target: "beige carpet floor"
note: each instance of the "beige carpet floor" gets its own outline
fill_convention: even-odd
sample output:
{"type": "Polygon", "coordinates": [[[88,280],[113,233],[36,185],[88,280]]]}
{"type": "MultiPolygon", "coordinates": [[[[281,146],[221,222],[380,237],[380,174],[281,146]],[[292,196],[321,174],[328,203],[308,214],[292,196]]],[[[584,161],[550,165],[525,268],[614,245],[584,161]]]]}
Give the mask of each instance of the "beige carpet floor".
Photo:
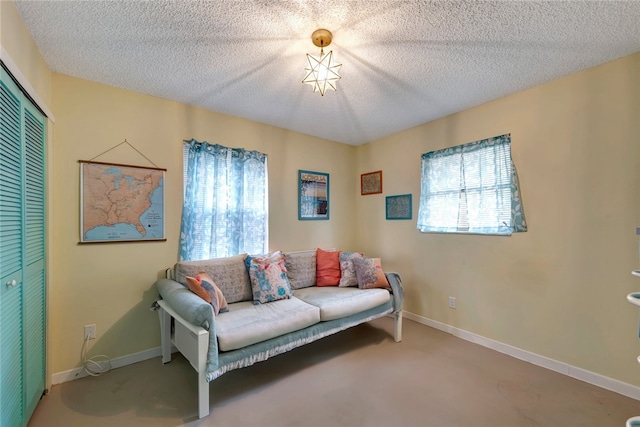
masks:
{"type": "Polygon", "coordinates": [[[563,426],[624,427],[625,419],[640,414],[640,402],[545,369],[460,339],[412,321],[405,320],[403,342],[395,343],[392,338],[393,324],[391,318],[383,318],[326,338],[247,368],[230,372],[210,384],[210,417],[197,420],[196,375],[186,360],[176,353],[172,362],[164,366],[157,358],[107,372],[99,377],[89,377],[54,386],[41,401],[29,423],[29,427],[174,426],[275,426],[359,426],[496,427],[563,426]]]}

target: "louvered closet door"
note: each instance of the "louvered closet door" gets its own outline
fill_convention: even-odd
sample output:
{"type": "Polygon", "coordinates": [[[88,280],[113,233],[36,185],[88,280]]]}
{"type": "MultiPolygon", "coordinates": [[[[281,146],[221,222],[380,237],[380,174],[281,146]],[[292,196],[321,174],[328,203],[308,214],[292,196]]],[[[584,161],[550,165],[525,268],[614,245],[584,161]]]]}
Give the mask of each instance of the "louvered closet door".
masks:
{"type": "Polygon", "coordinates": [[[0,302],[0,427],[8,426],[15,427],[26,426],[45,388],[45,329],[45,145],[46,123],[44,115],[25,97],[4,69],[0,68],[0,302]]]}
{"type": "Polygon", "coordinates": [[[25,157],[24,238],[23,316],[24,340],[24,371],[25,411],[27,420],[33,412],[45,388],[45,243],[45,117],[30,103],[24,103],[24,143],[25,157]]]}
{"type": "Polygon", "coordinates": [[[23,426],[24,411],[23,400],[23,367],[22,363],[23,345],[22,312],[23,218],[22,198],[24,181],[22,175],[23,154],[22,147],[22,120],[20,91],[1,68],[0,71],[0,166],[0,426],[23,426]]]}

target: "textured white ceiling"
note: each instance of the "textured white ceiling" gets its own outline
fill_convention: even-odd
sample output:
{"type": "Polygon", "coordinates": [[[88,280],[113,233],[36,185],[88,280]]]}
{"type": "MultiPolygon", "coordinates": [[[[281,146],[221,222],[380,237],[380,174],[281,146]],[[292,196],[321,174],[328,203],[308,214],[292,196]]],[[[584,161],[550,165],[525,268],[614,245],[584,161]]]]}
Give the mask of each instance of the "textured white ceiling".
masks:
{"type": "Polygon", "coordinates": [[[54,71],[253,120],[348,144],[358,145],[640,50],[640,2],[528,1],[479,2],[475,1],[303,0],[185,1],[16,1],[17,7],[47,63],[54,71]],[[311,43],[311,33],[318,28],[328,28],[335,36],[329,49],[342,66],[336,92],[328,91],[323,98],[302,82],[307,53],[318,54],[320,50],[311,43]]]}

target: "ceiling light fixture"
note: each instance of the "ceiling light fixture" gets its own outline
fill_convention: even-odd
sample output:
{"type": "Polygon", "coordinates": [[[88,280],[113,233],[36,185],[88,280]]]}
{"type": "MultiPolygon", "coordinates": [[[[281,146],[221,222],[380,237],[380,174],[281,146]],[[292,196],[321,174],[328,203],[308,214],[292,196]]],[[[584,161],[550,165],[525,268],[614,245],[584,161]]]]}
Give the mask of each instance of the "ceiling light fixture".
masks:
{"type": "Polygon", "coordinates": [[[311,37],[314,45],[321,48],[319,58],[307,53],[307,58],[309,66],[305,68],[306,76],[301,83],[313,85],[313,92],[319,92],[323,96],[327,88],[331,88],[332,90],[336,90],[336,82],[341,78],[338,71],[342,64],[334,64],[332,56],[332,51],[325,55],[323,49],[331,43],[332,39],[332,33],[325,29],[319,29],[314,31],[311,37]]]}

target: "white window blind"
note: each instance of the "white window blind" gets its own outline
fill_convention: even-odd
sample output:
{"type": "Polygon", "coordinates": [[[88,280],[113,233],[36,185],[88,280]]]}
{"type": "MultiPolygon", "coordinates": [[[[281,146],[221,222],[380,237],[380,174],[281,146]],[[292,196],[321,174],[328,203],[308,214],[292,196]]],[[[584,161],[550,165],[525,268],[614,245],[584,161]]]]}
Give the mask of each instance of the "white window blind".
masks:
{"type": "Polygon", "coordinates": [[[418,219],[418,230],[425,232],[499,234],[507,235],[517,231],[527,231],[520,203],[517,175],[511,157],[511,140],[508,134],[497,137],[423,154],[422,159],[421,192],[418,219]]]}

